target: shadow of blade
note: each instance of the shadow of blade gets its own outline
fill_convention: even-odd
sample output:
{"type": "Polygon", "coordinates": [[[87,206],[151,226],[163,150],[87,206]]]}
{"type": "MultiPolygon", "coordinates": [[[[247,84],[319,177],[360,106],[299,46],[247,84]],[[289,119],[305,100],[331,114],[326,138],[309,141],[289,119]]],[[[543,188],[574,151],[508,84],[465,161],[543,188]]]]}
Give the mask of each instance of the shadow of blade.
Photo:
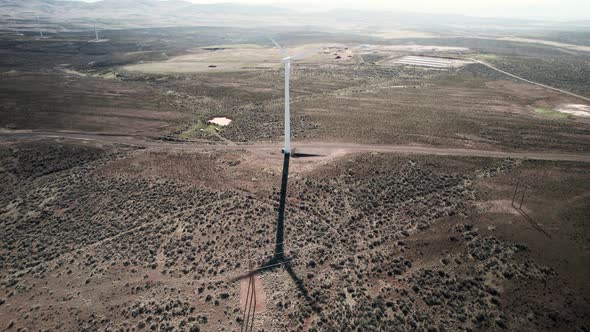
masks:
{"type": "Polygon", "coordinates": [[[292,156],[294,158],[308,158],[319,157],[323,157],[324,155],[317,154],[305,153],[293,153],[292,156]]]}
{"type": "Polygon", "coordinates": [[[245,274],[243,274],[231,279],[232,281],[236,281],[245,279],[253,276],[260,273],[265,272],[272,271],[279,267],[288,263],[294,259],[292,258],[285,258],[284,260],[280,261],[275,261],[275,258],[272,258],[260,267],[245,274]]]}
{"type": "Polygon", "coordinates": [[[291,265],[292,264],[288,263],[284,265],[284,268],[290,277],[292,279],[298,290],[303,296],[308,304],[311,306],[313,311],[316,312],[320,312],[321,308],[317,305],[315,301],[309,294],[309,293],[305,287],[303,282],[296,274],[293,270],[291,265]]]}
{"type": "Polygon", "coordinates": [[[549,238],[551,238],[551,235],[547,232],[538,224],[523,210],[518,208],[515,209],[532,225],[532,226],[539,231],[545,235],[549,238]]]}
{"type": "Polygon", "coordinates": [[[284,230],[285,210],[288,178],[290,154],[286,153],[284,157],[280,196],[278,212],[275,247],[273,256],[260,267],[236,278],[238,280],[246,278],[260,272],[274,270],[275,268],[284,264],[290,260],[285,258],[284,251],[284,230]]]}
{"type": "Polygon", "coordinates": [[[289,263],[284,264],[284,268],[296,286],[298,291],[304,298],[307,303],[311,308],[314,313],[319,317],[321,322],[327,325],[329,331],[339,331],[342,329],[338,329],[332,325],[328,319],[324,315],[321,307],[309,293],[302,280],[296,274],[292,267],[291,262],[287,262],[289,263]]]}

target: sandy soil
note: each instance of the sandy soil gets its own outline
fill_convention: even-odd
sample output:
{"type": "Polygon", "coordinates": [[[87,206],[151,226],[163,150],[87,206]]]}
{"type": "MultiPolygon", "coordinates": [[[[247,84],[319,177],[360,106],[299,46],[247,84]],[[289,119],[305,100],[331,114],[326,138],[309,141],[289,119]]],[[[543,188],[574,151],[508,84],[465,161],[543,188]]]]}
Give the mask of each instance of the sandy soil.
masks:
{"type": "MultiPolygon", "coordinates": [[[[306,141],[292,144],[300,153],[326,155],[339,155],[360,152],[392,152],[410,154],[424,154],[454,156],[471,156],[505,158],[523,158],[537,160],[554,160],[569,161],[590,162],[590,156],[586,153],[562,153],[531,151],[527,152],[512,152],[493,150],[487,150],[452,148],[440,148],[428,146],[412,145],[380,145],[345,143],[315,142],[306,141]]],[[[26,141],[35,139],[50,138],[56,139],[65,138],[75,140],[120,144],[138,147],[147,147],[171,151],[191,150],[196,151],[200,150],[225,151],[237,150],[256,151],[261,151],[280,159],[281,143],[264,143],[237,145],[217,145],[194,143],[170,143],[148,140],[140,136],[128,136],[57,132],[15,132],[6,130],[0,133],[0,142],[26,141]]]]}
{"type": "MultiPolygon", "coordinates": [[[[248,45],[229,47],[222,45],[216,45],[192,50],[191,53],[174,57],[169,60],[129,65],[122,69],[132,72],[155,73],[178,73],[232,71],[271,69],[280,66],[281,52],[275,48],[252,47],[248,45]]],[[[392,45],[388,46],[380,45],[336,44],[306,44],[293,47],[285,46],[288,55],[305,54],[303,58],[296,60],[300,63],[329,64],[345,64],[356,63],[363,60],[358,55],[367,54],[376,54],[390,55],[402,52],[418,53],[427,52],[463,52],[469,49],[462,47],[435,46],[423,45],[392,45]]]]}
{"type": "MultiPolygon", "coordinates": [[[[277,48],[253,48],[249,47],[241,48],[207,47],[202,49],[195,50],[189,54],[179,56],[160,62],[143,63],[126,66],[123,69],[132,72],[155,73],[180,73],[230,71],[245,71],[277,68],[282,66],[281,61],[283,56],[277,48]]],[[[352,61],[353,55],[346,45],[308,44],[286,49],[288,55],[306,54],[296,61],[302,63],[338,63],[352,61]]]]}
{"type": "MultiPolygon", "coordinates": [[[[264,312],[266,308],[266,294],[264,290],[264,286],[261,279],[259,275],[254,275],[255,285],[255,293],[256,303],[254,313],[256,314],[264,312]]],[[[245,309],[247,297],[250,285],[250,278],[244,278],[240,280],[240,307],[245,309]]]]}

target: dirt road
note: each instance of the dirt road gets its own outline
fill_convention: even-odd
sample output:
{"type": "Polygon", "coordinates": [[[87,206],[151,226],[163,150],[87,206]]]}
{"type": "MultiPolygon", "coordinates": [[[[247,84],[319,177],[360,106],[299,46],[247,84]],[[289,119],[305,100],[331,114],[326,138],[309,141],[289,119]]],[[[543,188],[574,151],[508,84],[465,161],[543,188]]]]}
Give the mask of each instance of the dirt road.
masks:
{"type": "Polygon", "coordinates": [[[519,76],[509,73],[480,60],[470,59],[471,60],[481,64],[501,73],[519,80],[548,89],[565,94],[584,100],[590,102],[590,98],[576,94],[560,89],[536,82],[528,80],[519,76]]]}
{"type": "MultiPolygon", "coordinates": [[[[537,151],[525,152],[512,152],[492,150],[485,150],[454,148],[441,148],[428,146],[410,145],[371,145],[348,143],[306,142],[294,142],[296,152],[314,155],[327,155],[335,153],[342,154],[360,152],[390,152],[412,154],[423,154],[449,156],[462,156],[504,158],[518,158],[540,160],[565,161],[590,162],[590,153],[558,153],[537,151]]],[[[121,144],[139,147],[172,150],[234,150],[238,149],[254,151],[261,150],[280,151],[282,143],[266,142],[251,144],[225,145],[206,144],[193,142],[183,143],[159,141],[140,136],[131,136],[110,134],[67,132],[5,131],[0,133],[0,143],[31,139],[54,138],[61,138],[92,141],[115,144],[121,144]]]]}

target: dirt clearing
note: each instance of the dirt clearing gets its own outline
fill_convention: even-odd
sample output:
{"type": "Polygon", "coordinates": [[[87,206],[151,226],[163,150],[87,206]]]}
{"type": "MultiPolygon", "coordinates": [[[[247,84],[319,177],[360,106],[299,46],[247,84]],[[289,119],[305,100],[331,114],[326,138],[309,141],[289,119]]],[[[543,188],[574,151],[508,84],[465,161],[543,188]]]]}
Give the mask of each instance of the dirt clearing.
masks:
{"type": "MultiPolygon", "coordinates": [[[[207,47],[200,49],[194,50],[189,54],[178,56],[165,61],[134,64],[122,68],[130,72],[153,73],[188,73],[230,71],[245,71],[281,68],[281,60],[282,56],[277,48],[255,48],[249,47],[241,48],[207,47]]],[[[305,58],[297,61],[301,63],[334,63],[350,60],[353,56],[346,46],[341,45],[329,46],[314,44],[308,44],[287,49],[290,55],[305,54],[305,58]]]]}
{"type": "MultiPolygon", "coordinates": [[[[256,303],[254,311],[256,313],[261,313],[265,311],[266,307],[266,294],[263,285],[262,280],[259,275],[255,275],[253,278],[255,282],[254,286],[255,290],[255,301],[256,303]]],[[[250,278],[245,278],[240,281],[240,308],[246,308],[246,302],[248,299],[248,292],[252,292],[250,282],[250,278]]],[[[251,303],[254,305],[254,302],[251,303]]]]}

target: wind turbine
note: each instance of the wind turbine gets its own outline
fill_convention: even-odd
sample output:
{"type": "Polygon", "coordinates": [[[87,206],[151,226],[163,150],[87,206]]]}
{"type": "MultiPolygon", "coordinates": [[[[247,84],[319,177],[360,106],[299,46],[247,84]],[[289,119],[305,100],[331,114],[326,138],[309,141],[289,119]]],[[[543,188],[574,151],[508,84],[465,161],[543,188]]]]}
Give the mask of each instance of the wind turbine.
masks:
{"type": "Polygon", "coordinates": [[[96,22],[96,20],[94,23],[95,40],[97,43],[99,40],[98,32],[96,22]]]}
{"type": "Polygon", "coordinates": [[[16,20],[17,19],[13,19],[13,26],[14,24],[13,28],[14,34],[17,36],[22,36],[23,34],[19,32],[18,28],[18,24],[16,20]]]}
{"type": "Polygon", "coordinates": [[[273,39],[269,37],[269,39],[274,43],[275,47],[279,49],[283,57],[281,61],[284,65],[285,74],[284,83],[285,87],[284,88],[284,133],[284,145],[283,152],[287,157],[291,154],[290,141],[290,75],[291,65],[292,61],[304,58],[307,55],[313,51],[303,52],[295,55],[289,56],[287,50],[284,48],[273,39]]]}
{"type": "Polygon", "coordinates": [[[269,37],[275,46],[280,50],[282,57],[281,61],[284,65],[285,72],[284,91],[285,100],[284,109],[284,139],[285,139],[283,151],[284,158],[279,205],[277,225],[277,229],[274,255],[270,262],[270,266],[276,263],[285,263],[284,248],[284,229],[285,211],[287,188],[288,181],[289,163],[291,154],[290,139],[290,71],[292,61],[303,58],[308,52],[301,53],[291,56],[288,55],[286,50],[273,39],[269,37]]]}
{"type": "Polygon", "coordinates": [[[46,37],[43,35],[43,31],[42,30],[40,21],[39,16],[36,16],[37,21],[39,28],[40,38],[42,38],[42,39],[46,37]]]}

